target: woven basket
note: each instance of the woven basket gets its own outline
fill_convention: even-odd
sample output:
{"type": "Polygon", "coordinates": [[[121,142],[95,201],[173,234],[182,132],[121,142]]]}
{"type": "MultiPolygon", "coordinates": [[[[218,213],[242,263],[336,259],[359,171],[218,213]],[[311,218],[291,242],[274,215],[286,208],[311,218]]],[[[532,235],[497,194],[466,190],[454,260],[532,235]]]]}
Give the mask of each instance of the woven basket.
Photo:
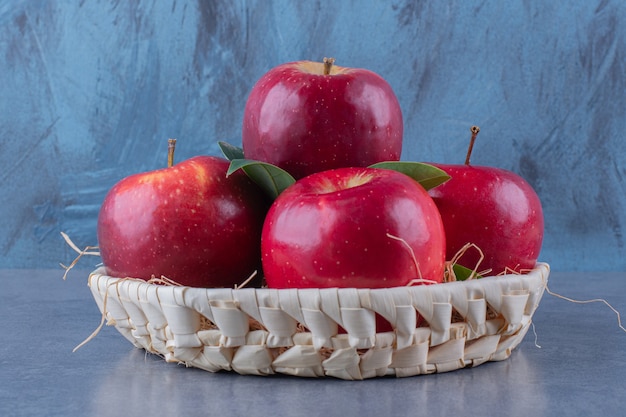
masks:
{"type": "Polygon", "coordinates": [[[530,273],[504,275],[442,284],[382,289],[209,289],[149,284],[138,279],[120,279],[107,276],[101,267],[89,276],[89,287],[106,320],[137,347],[162,356],[169,362],[176,362],[214,372],[225,370],[245,374],[266,375],[278,373],[307,377],[329,376],[344,379],[363,379],[388,375],[404,377],[450,371],[506,359],[526,335],[547,283],[550,266],[540,262],[530,273]],[[376,333],[375,312],[391,323],[394,331],[376,333]]]}

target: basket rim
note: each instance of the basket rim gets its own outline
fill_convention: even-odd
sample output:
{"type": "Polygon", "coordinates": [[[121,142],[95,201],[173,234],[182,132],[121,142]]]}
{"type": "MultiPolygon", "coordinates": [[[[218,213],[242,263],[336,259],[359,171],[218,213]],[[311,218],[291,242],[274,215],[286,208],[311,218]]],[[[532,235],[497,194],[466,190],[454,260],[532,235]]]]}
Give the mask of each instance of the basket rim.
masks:
{"type": "Polygon", "coordinates": [[[411,288],[419,289],[445,286],[449,287],[456,286],[482,286],[491,282],[512,278],[522,280],[533,279],[540,275],[543,281],[547,281],[547,276],[550,272],[550,266],[548,262],[538,261],[532,269],[524,273],[509,273],[497,275],[491,275],[469,280],[444,282],[424,285],[415,285],[384,287],[377,288],[357,287],[338,287],[300,288],[245,287],[241,288],[219,287],[195,287],[177,284],[173,285],[167,285],[151,283],[144,279],[131,277],[114,277],[107,274],[105,265],[100,265],[89,274],[89,280],[93,276],[100,276],[105,278],[111,282],[122,281],[134,281],[144,286],[149,286],[157,288],[178,288],[185,291],[219,291],[217,292],[231,291],[238,292],[256,290],[264,291],[268,290],[282,292],[326,290],[347,291],[360,291],[383,292],[391,290],[411,288]]]}

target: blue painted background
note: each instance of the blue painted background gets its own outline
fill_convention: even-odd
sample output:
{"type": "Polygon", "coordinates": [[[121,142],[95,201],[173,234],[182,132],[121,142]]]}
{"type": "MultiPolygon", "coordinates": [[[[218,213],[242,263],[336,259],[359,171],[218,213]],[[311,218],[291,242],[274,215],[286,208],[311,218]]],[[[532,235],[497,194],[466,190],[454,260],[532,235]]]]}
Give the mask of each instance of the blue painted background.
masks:
{"type": "MultiPolygon", "coordinates": [[[[462,163],[472,123],[482,127],[471,162],[508,168],[522,175],[535,187],[544,205],[547,231],[541,258],[558,270],[626,270],[626,4],[620,0],[434,2],[420,1],[201,1],[88,1],[75,2],[47,1],[7,1],[0,3],[0,196],[0,267],[54,267],[75,257],[59,236],[65,230],[80,247],[96,244],[95,225],[100,204],[107,190],[124,175],[165,166],[167,137],[178,137],[177,161],[198,154],[219,154],[215,141],[226,140],[239,145],[244,102],[254,82],[271,67],[292,60],[336,57],[338,65],[370,68],[387,79],[397,93],[405,118],[404,160],[462,163]]],[[[81,264],[87,268],[98,261],[91,258],[81,264]]]]}

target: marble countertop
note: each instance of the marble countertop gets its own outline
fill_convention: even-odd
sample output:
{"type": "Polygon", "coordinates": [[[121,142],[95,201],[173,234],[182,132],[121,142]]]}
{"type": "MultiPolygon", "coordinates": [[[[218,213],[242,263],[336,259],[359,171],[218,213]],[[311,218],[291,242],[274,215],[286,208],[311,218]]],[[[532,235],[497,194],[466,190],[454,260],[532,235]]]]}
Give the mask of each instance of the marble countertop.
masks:
{"type": "MultiPolygon", "coordinates": [[[[604,303],[578,304],[546,293],[534,317],[534,327],[508,360],[447,373],[403,378],[386,377],[360,381],[346,381],[332,378],[310,379],[283,376],[261,377],[222,372],[214,374],[164,361],[159,357],[135,348],[112,327],[104,327],[97,336],[77,351],[71,351],[99,326],[101,316],[86,284],[89,271],[72,270],[66,282],[62,280],[63,270],[5,270],[0,270],[0,334],[4,337],[0,347],[0,416],[111,416],[160,415],[179,416],[212,415],[281,416],[350,415],[509,416],[613,416],[622,414],[625,406],[624,383],[626,372],[626,333],[619,328],[616,314],[604,303]]],[[[603,298],[619,311],[626,312],[626,272],[604,273],[573,273],[552,271],[548,287],[551,291],[578,300],[603,298]]]]}

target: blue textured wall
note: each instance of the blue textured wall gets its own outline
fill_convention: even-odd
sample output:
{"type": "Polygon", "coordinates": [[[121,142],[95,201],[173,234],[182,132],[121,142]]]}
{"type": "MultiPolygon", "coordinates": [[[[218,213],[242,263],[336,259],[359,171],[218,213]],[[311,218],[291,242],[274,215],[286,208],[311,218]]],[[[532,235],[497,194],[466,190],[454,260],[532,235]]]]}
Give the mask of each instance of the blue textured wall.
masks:
{"type": "Polygon", "coordinates": [[[125,175],[164,166],[167,137],[178,137],[177,161],[198,154],[218,154],[217,139],[239,144],[244,102],[253,83],[268,69],[283,62],[335,56],[338,65],[370,68],[385,77],[396,90],[405,115],[405,160],[463,162],[471,123],[482,126],[472,162],[503,167],[521,173],[537,190],[543,202],[546,219],[546,237],[541,258],[560,270],[626,270],[626,171],[626,4],[620,0],[434,2],[290,1],[87,1],[75,2],[33,1],[0,3],[0,191],[0,267],[55,267],[74,258],[58,233],[65,230],[80,247],[96,244],[95,229],[98,208],[107,190],[125,175]]]}

